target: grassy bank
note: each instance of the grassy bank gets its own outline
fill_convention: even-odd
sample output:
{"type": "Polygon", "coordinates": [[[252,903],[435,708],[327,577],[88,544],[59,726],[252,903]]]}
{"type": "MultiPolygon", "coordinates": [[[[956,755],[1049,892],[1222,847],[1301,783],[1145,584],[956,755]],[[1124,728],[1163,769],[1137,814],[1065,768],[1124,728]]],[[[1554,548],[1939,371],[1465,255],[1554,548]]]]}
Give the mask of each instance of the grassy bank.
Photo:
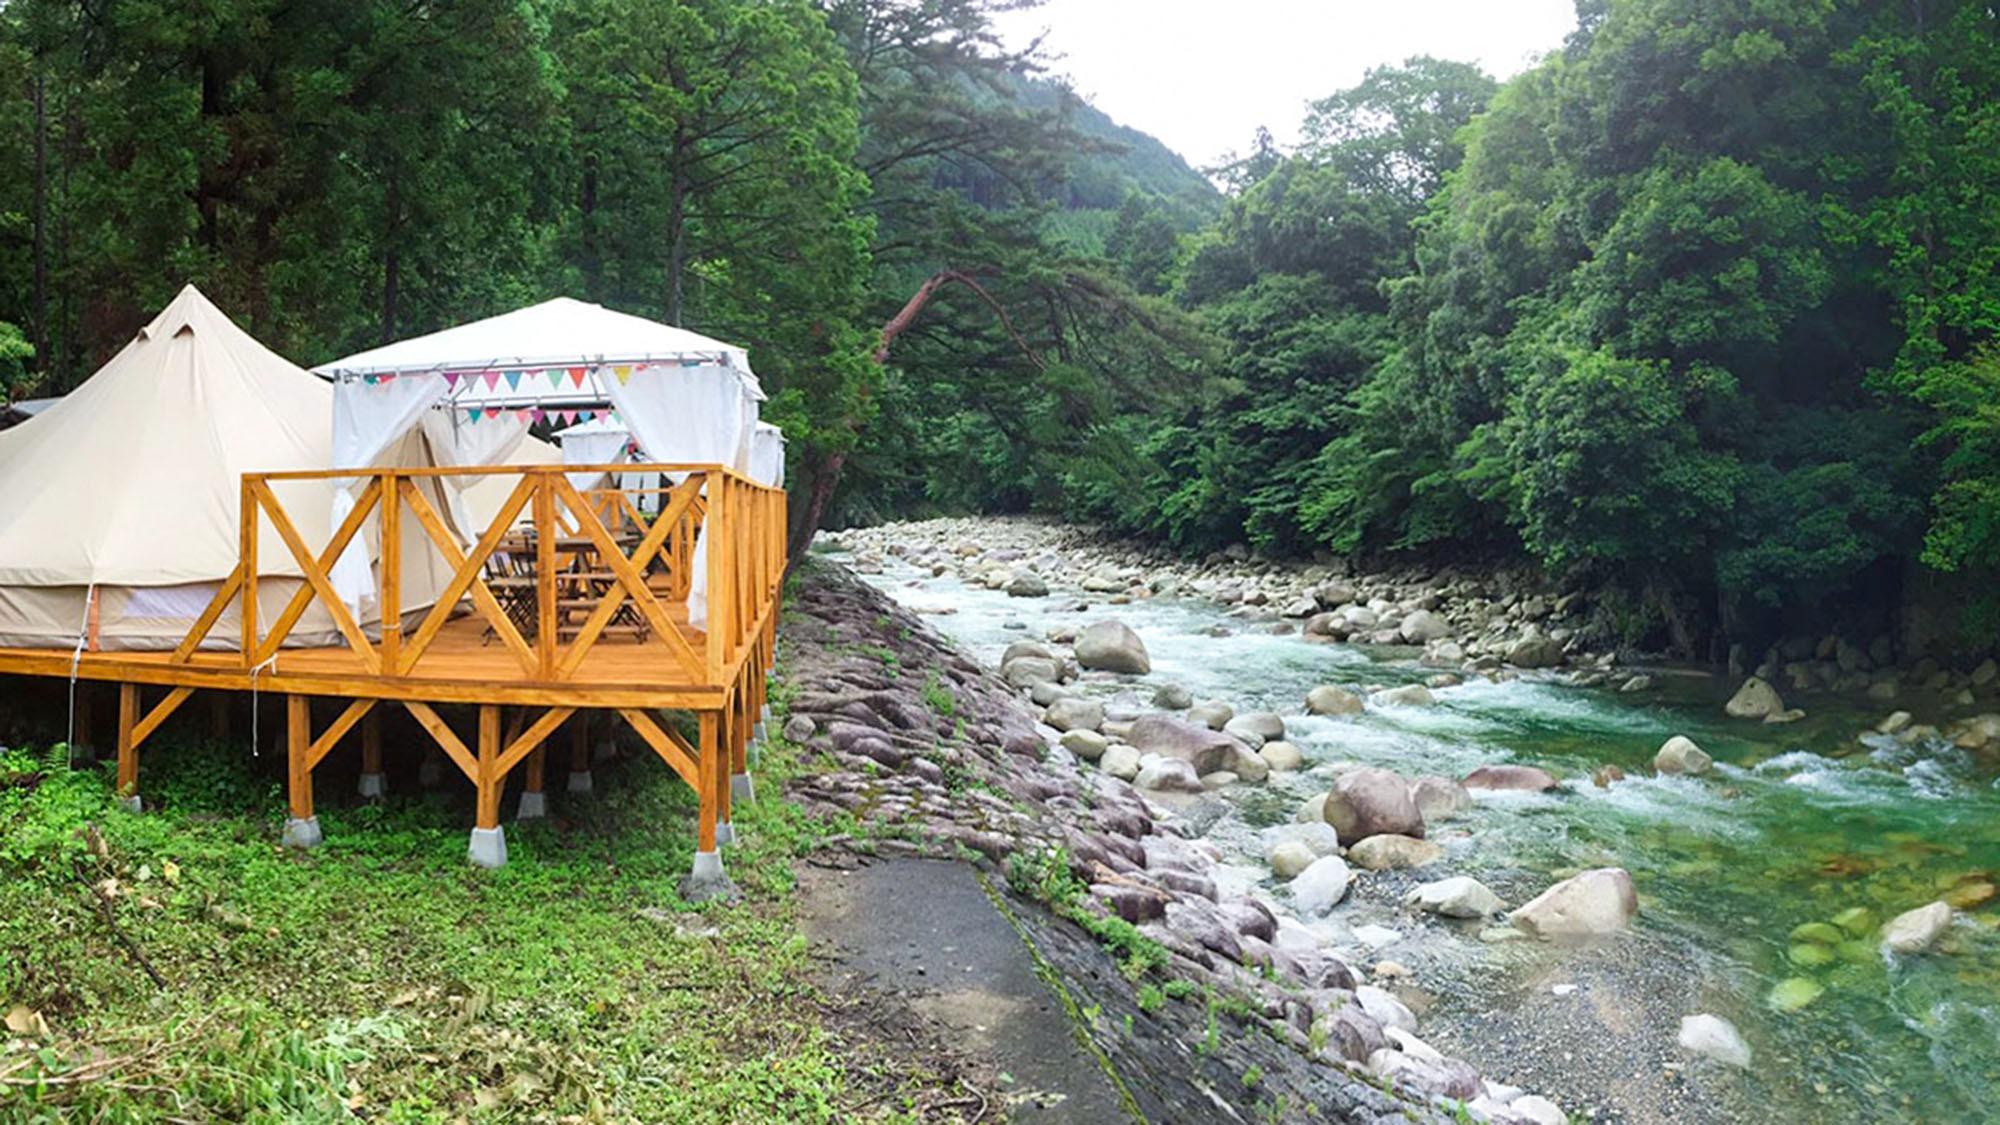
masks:
{"type": "Polygon", "coordinates": [[[548,821],[507,825],[512,861],[500,871],[475,871],[464,859],[471,793],[416,794],[408,783],[381,806],[322,800],[323,848],[301,856],[277,845],[283,803],[270,763],[247,761],[242,747],[167,734],[146,760],[145,786],[155,810],[135,817],[115,807],[104,767],[69,770],[61,750],[0,752],[0,1010],[11,1012],[0,1060],[0,1121],[750,1121],[835,1119],[865,1104],[867,1116],[896,1120],[925,1076],[845,1035],[839,1006],[811,986],[806,945],[791,923],[792,862],[821,830],[772,794],[797,759],[778,745],[762,761],[765,800],[737,813],[741,841],[726,858],[745,900],[736,906],[689,907],[673,890],[690,861],[694,799],[659,762],[634,755],[598,765],[596,797],[563,799],[558,772],[548,821]]]}

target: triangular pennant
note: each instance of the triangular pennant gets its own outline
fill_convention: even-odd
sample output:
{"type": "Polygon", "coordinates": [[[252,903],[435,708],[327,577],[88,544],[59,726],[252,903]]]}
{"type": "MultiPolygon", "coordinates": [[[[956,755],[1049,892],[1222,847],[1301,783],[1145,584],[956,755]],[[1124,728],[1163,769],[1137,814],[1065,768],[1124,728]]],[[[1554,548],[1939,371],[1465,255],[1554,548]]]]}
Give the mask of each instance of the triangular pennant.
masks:
{"type": "Polygon", "coordinates": [[[443,373],[448,389],[455,389],[463,373],[455,371],[448,371],[443,373]]]}
{"type": "Polygon", "coordinates": [[[362,378],[363,384],[372,386],[378,384],[378,376],[371,374],[365,374],[362,378]]]}
{"type": "Polygon", "coordinates": [[[501,377],[501,373],[497,370],[489,370],[483,373],[483,378],[489,391],[495,389],[501,377]]]}
{"type": "Polygon", "coordinates": [[[387,384],[393,382],[396,377],[394,373],[386,373],[379,376],[379,384],[387,384]]]}
{"type": "Polygon", "coordinates": [[[522,375],[522,372],[515,370],[510,370],[505,373],[505,378],[511,390],[518,390],[522,375]]]}
{"type": "Polygon", "coordinates": [[[595,410],[578,410],[577,417],[580,422],[586,422],[595,418],[596,414],[595,410]]]}
{"type": "Polygon", "coordinates": [[[569,374],[574,386],[579,388],[583,385],[587,373],[585,368],[581,367],[573,367],[569,369],[569,374]]]}
{"type": "Polygon", "coordinates": [[[563,376],[563,369],[559,368],[548,368],[544,373],[547,377],[550,383],[551,388],[559,388],[561,380],[563,376]]]}
{"type": "Polygon", "coordinates": [[[532,409],[532,418],[533,422],[539,423],[545,420],[546,416],[546,412],[543,408],[537,407],[532,409]]]}
{"type": "Polygon", "coordinates": [[[633,369],[631,365],[616,365],[613,370],[618,382],[622,385],[626,384],[632,375],[633,369]]]}

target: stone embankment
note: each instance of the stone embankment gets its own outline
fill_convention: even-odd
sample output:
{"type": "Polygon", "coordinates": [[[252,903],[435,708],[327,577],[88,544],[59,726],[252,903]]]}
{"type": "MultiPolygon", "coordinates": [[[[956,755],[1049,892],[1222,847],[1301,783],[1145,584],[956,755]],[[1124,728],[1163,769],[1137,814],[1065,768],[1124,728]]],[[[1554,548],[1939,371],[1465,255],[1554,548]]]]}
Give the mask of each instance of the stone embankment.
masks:
{"type": "MultiPolygon", "coordinates": [[[[812,811],[850,815],[865,828],[852,842],[861,850],[972,856],[1009,878],[1027,934],[1082,1010],[1099,1013],[1088,1034],[1145,1112],[1159,1120],[1292,1118],[1311,1105],[1320,1119],[1359,1122],[1447,1119],[1462,1108],[1479,1120],[1509,1123],[1564,1121],[1550,1100],[1483,1078],[1474,1063],[1446,1056],[1420,1038],[1417,1018],[1388,988],[1396,966],[1352,964],[1287,909],[1263,897],[1219,889],[1217,848],[1195,836],[1174,812],[1169,794],[1293,768],[1278,716],[1196,715],[1164,689],[1166,708],[1114,720],[1091,700],[1023,698],[1059,680],[1078,655],[1030,642],[1011,654],[1006,678],[965,658],[919,619],[836,568],[814,563],[787,610],[783,664],[786,739],[822,753],[827,769],[798,778],[789,794],[812,811]],[[1115,723],[1121,748],[1137,756],[1130,781],[1107,766],[1115,723]],[[1132,784],[1151,769],[1153,789],[1132,784]]],[[[1409,787],[1397,778],[1379,794],[1356,782],[1337,788],[1356,808],[1347,854],[1358,863],[1409,864],[1424,846],[1421,808],[1443,809],[1464,796],[1447,778],[1409,787]],[[1413,834],[1372,832],[1378,797],[1397,818],[1381,823],[1413,834]]],[[[1527,933],[1630,917],[1620,873],[1586,873],[1588,886],[1551,889],[1549,911],[1516,912],[1514,925],[1527,933]]],[[[1293,900],[1308,901],[1307,887],[1329,906],[1345,895],[1350,877],[1333,814],[1324,814],[1316,832],[1301,833],[1293,900]]],[[[1472,879],[1442,879],[1412,892],[1411,907],[1458,918],[1495,916],[1504,904],[1472,879]]],[[[1137,669],[1143,642],[1106,630],[1102,660],[1137,669]]]]}

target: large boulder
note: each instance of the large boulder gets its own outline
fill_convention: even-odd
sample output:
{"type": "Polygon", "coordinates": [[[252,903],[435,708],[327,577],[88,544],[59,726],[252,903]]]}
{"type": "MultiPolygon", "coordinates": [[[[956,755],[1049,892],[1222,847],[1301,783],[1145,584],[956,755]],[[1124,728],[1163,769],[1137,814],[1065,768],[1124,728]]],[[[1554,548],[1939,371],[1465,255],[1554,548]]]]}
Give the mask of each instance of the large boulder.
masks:
{"type": "Polygon", "coordinates": [[[1090,729],[1072,729],[1063,734],[1060,744],[1077,758],[1086,761],[1100,761],[1109,747],[1109,740],[1102,734],[1090,729]]]}
{"type": "Polygon", "coordinates": [[[1522,669],[1535,669],[1555,667],[1563,663],[1564,656],[1561,644],[1553,639],[1537,635],[1531,635],[1516,642],[1506,653],[1506,662],[1522,669]]]}
{"type": "Polygon", "coordinates": [[[1456,781],[1445,777],[1427,775],[1410,782],[1410,794],[1426,824],[1454,817],[1471,804],[1471,798],[1466,788],[1456,781]]]}
{"type": "Polygon", "coordinates": [[[1921,953],[1931,948],[1953,922],[1954,911],[1949,903],[1938,901],[1903,913],[1883,926],[1881,947],[1887,952],[1903,955],[1921,953]]]}
{"type": "Polygon", "coordinates": [[[1555,788],[1560,783],[1553,775],[1537,767],[1514,765],[1483,766],[1472,771],[1462,780],[1466,789],[1480,789],[1498,791],[1544,791],[1555,788]]]}
{"type": "Polygon", "coordinates": [[[1403,618],[1400,627],[1402,637],[1406,643],[1420,645],[1449,636],[1451,631],[1449,626],[1437,615],[1427,610],[1419,609],[1403,618]]]}
{"type": "Polygon", "coordinates": [[[1290,889],[1298,906],[1307,916],[1323,914],[1339,902],[1346,894],[1351,882],[1351,873],[1345,862],[1337,856],[1325,856],[1314,860],[1290,882],[1290,889]]]}
{"type": "Polygon", "coordinates": [[[1762,719],[1785,712],[1784,703],[1776,690],[1764,680],[1755,675],[1746,680],[1725,706],[1725,713],[1731,717],[1742,719],[1762,719]]]}
{"type": "Polygon", "coordinates": [[[1311,690],[1306,697],[1307,710],[1314,715],[1339,715],[1360,714],[1364,709],[1364,704],[1360,696],[1343,688],[1332,685],[1322,685],[1311,690]]]}
{"type": "Polygon", "coordinates": [[[1752,1060],[1752,1051],[1733,1024],[1719,1016],[1704,1013],[1682,1017],[1676,1043],[1683,1049],[1737,1068],[1749,1068],[1752,1060]]]}
{"type": "Polygon", "coordinates": [[[1245,734],[1255,735],[1258,740],[1257,745],[1264,741],[1284,738],[1285,727],[1283,718],[1274,712],[1246,712],[1235,716],[1224,726],[1224,731],[1241,737],[1245,734]]]}
{"type": "Polygon", "coordinates": [[[1297,840],[1284,840],[1275,845],[1267,855],[1275,877],[1287,880],[1296,878],[1312,865],[1318,858],[1307,843],[1297,840]]]}
{"type": "Polygon", "coordinates": [[[1144,790],[1200,793],[1205,789],[1196,771],[1187,761],[1155,755],[1142,756],[1133,785],[1144,790]]]}
{"type": "Polygon", "coordinates": [[[1140,768],[1141,756],[1138,749],[1122,743],[1109,745],[1098,760],[1098,767],[1106,774],[1128,782],[1136,779],[1140,768]]]}
{"type": "Polygon", "coordinates": [[[1304,761],[1303,755],[1296,745],[1287,741],[1278,740],[1267,742],[1256,752],[1271,771],[1291,772],[1302,768],[1304,761]]]}
{"type": "Polygon", "coordinates": [[[1105,723],[1105,709],[1099,701],[1071,696],[1058,699],[1047,707],[1042,720],[1055,730],[1065,732],[1079,730],[1096,731],[1105,723]]]}
{"type": "Polygon", "coordinates": [[[1638,907],[1635,888],[1628,873],[1621,868],[1599,868],[1586,871],[1556,884],[1511,913],[1510,919],[1515,927],[1531,935],[1546,938],[1584,938],[1612,934],[1627,928],[1638,907]]]}
{"type": "Polygon", "coordinates": [[[1122,623],[1114,620],[1106,620],[1090,624],[1078,637],[1074,646],[1074,654],[1078,664],[1086,669],[1138,675],[1149,673],[1152,666],[1146,648],[1136,633],[1122,623]]]}
{"type": "Polygon", "coordinates": [[[1215,701],[1205,701],[1189,707],[1186,716],[1189,722],[1199,724],[1212,730],[1221,731],[1234,716],[1234,709],[1226,703],[1215,701]]]}
{"type": "Polygon", "coordinates": [[[1713,759],[1690,739],[1684,736],[1676,735],[1669,739],[1656,754],[1653,766],[1658,773],[1699,775],[1707,772],[1713,765],[1713,759]]]}
{"type": "Polygon", "coordinates": [[[1435,704],[1435,698],[1428,688],[1421,684],[1409,684],[1377,692],[1370,697],[1370,701],[1379,706],[1399,706],[1408,707],[1431,706],[1435,704]]]}
{"type": "Polygon", "coordinates": [[[1024,571],[1014,575],[1005,585],[1005,592],[1012,597],[1043,597],[1049,593],[1048,585],[1041,577],[1031,572],[1024,571]]]}
{"type": "Polygon", "coordinates": [[[1362,838],[1348,848],[1348,858],[1357,865],[1372,871],[1397,870],[1425,866],[1442,858],[1445,850],[1434,842],[1397,834],[1379,834],[1362,838]]]}
{"type": "Polygon", "coordinates": [[[1391,771],[1373,767],[1362,767],[1342,775],[1335,783],[1324,805],[1323,817],[1336,831],[1342,844],[1349,845],[1371,836],[1387,834],[1421,838],[1425,833],[1425,822],[1411,797],[1407,781],[1391,771]]]}
{"type": "Polygon", "coordinates": [[[1134,720],[1124,740],[1142,752],[1185,761],[1200,775],[1235,767],[1237,753],[1245,749],[1242,744],[1229,735],[1169,715],[1149,714],[1134,720]]]}
{"type": "Polygon", "coordinates": [[[1501,911],[1505,905],[1498,895],[1474,878],[1467,876],[1456,876],[1420,885],[1405,896],[1404,904],[1447,917],[1467,919],[1488,917],[1501,911]]]}

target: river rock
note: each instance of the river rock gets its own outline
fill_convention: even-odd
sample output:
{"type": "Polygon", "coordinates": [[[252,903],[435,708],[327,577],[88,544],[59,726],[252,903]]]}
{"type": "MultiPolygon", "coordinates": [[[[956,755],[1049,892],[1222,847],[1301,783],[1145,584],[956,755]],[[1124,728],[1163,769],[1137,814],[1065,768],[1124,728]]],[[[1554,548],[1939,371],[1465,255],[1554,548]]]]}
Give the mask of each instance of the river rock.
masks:
{"type": "Polygon", "coordinates": [[[1050,592],[1047,583],[1039,576],[1031,572],[1024,571],[1014,575],[1005,585],[1005,592],[1012,597],[1044,597],[1050,592]]]}
{"type": "Polygon", "coordinates": [[[1105,722],[1105,710],[1101,702],[1075,697],[1057,699],[1044,712],[1043,721],[1057,730],[1065,732],[1078,730],[1097,731],[1105,722]]]}
{"type": "Polygon", "coordinates": [[[1272,771],[1288,772],[1300,769],[1304,763],[1302,752],[1292,743],[1280,740],[1268,742],[1257,750],[1258,755],[1272,771]]]}
{"type": "Polygon", "coordinates": [[[1560,643],[1548,637],[1533,635],[1520,640],[1507,650],[1506,662],[1522,669],[1535,669],[1557,667],[1563,663],[1564,655],[1560,643]]]}
{"type": "Polygon", "coordinates": [[[1001,671],[1003,680],[1010,686],[1019,689],[1030,689],[1039,684],[1058,682],[1062,674],[1062,664],[1051,658],[1024,656],[1003,663],[1001,671]]]}
{"type": "Polygon", "coordinates": [[[1677,735],[1670,738],[1657,753],[1654,760],[1654,768],[1658,773],[1698,775],[1708,772],[1713,763],[1713,759],[1691,740],[1684,736],[1677,735]]]}
{"type": "Polygon", "coordinates": [[[1357,1004],[1350,1003],[1313,1023],[1313,1038],[1325,1044],[1325,1053],[1351,1062],[1364,1063],[1377,1051],[1388,1045],[1380,1025],[1357,1004]]]}
{"type": "Polygon", "coordinates": [[[1405,896],[1404,904],[1444,916],[1464,919],[1488,917],[1501,911],[1505,905],[1498,895],[1474,878],[1467,876],[1456,876],[1419,885],[1405,896]]]}
{"type": "Polygon", "coordinates": [[[1188,762],[1199,775],[1234,767],[1238,753],[1244,749],[1240,742],[1226,734],[1168,715],[1148,714],[1134,721],[1123,739],[1144,754],[1156,754],[1188,762]]]}
{"type": "Polygon", "coordinates": [[[1628,873],[1621,868],[1599,868],[1586,871],[1556,884],[1511,913],[1510,919],[1517,928],[1537,937],[1591,937],[1619,932],[1628,926],[1638,907],[1635,889],[1628,873]]]}
{"type": "Polygon", "coordinates": [[[1449,626],[1437,615],[1425,609],[1418,609],[1403,618],[1399,630],[1404,641],[1409,644],[1420,645],[1449,636],[1451,631],[1449,626]]]}
{"type": "Polygon", "coordinates": [[[1343,688],[1332,685],[1323,685],[1313,689],[1308,693],[1306,701],[1307,710],[1314,715],[1339,715],[1360,714],[1365,708],[1360,696],[1343,688]]]}
{"type": "Polygon", "coordinates": [[[1471,798],[1466,788],[1454,780],[1440,776],[1428,775],[1416,779],[1410,783],[1410,795],[1424,821],[1428,824],[1454,817],[1471,804],[1471,798]]]}
{"type": "Polygon", "coordinates": [[[1185,760],[1160,756],[1156,754],[1144,754],[1141,758],[1133,783],[1137,788],[1158,791],[1203,792],[1205,788],[1195,767],[1185,760]]]}
{"type": "Polygon", "coordinates": [[[1296,840],[1286,840],[1279,843],[1270,850],[1268,857],[1274,875],[1280,879],[1290,880],[1298,876],[1319,858],[1306,843],[1296,840]]]}
{"type": "Polygon", "coordinates": [[[1468,774],[1462,781],[1466,789],[1479,789],[1501,791],[1524,791],[1539,792],[1556,788],[1560,784],[1553,775],[1537,767],[1513,765],[1482,766],[1468,774]]]}
{"type": "Polygon", "coordinates": [[[1201,725],[1216,731],[1222,730],[1235,714],[1229,704],[1213,701],[1196,704],[1189,708],[1186,717],[1189,722],[1201,725]]]}
{"type": "Polygon", "coordinates": [[[1101,760],[1109,747],[1109,740],[1103,735],[1094,730],[1084,729],[1070,729],[1065,732],[1060,741],[1062,746],[1080,760],[1096,762],[1101,760]]]}
{"type": "Polygon", "coordinates": [[[1951,925],[1955,912],[1948,902],[1937,901],[1901,914],[1883,926],[1881,948],[1890,953],[1904,955],[1920,953],[1930,949],[1951,925]]]}
{"type": "Polygon", "coordinates": [[[1413,1034],[1417,1028],[1417,1019],[1408,1007],[1386,990],[1374,985],[1360,984],[1355,989],[1355,999],[1365,1013],[1385,1030],[1393,1028],[1413,1034]]]}
{"type": "Polygon", "coordinates": [[[1190,693],[1186,688],[1178,684],[1162,684],[1155,692],[1152,698],[1152,706],[1165,710],[1185,710],[1192,706],[1193,701],[1190,693]]]}
{"type": "Polygon", "coordinates": [[[1759,677],[1753,676],[1748,678],[1725,705],[1725,713],[1731,717],[1742,719],[1763,719],[1771,715],[1784,713],[1785,707],[1777,691],[1768,683],[1759,677]]]}
{"type": "Polygon", "coordinates": [[[1370,701],[1378,706],[1431,706],[1435,704],[1435,698],[1428,688],[1421,684],[1410,684],[1377,692],[1370,696],[1370,701]]]}
{"type": "Polygon", "coordinates": [[[1569,1125],[1570,1118],[1557,1104],[1545,1097],[1537,1095],[1523,1095],[1506,1104],[1504,1111],[1506,1119],[1514,1125],[1569,1125]]]}
{"type": "Polygon", "coordinates": [[[1120,743],[1109,746],[1098,761],[1099,770],[1111,776],[1126,781],[1135,781],[1140,768],[1141,756],[1138,750],[1132,746],[1120,743]]]}
{"type": "Polygon", "coordinates": [[[1078,637],[1074,646],[1074,656],[1082,668],[1128,674],[1141,675],[1151,672],[1151,661],[1144,644],[1133,630],[1117,620],[1105,620],[1090,624],[1078,637]]]}
{"type": "Polygon", "coordinates": [[[1259,745],[1263,742],[1283,738],[1285,734],[1284,718],[1272,712],[1247,712],[1235,716],[1223,727],[1224,731],[1242,738],[1247,734],[1255,736],[1258,741],[1253,745],[1259,745]]]}
{"type": "Polygon", "coordinates": [[[1319,793],[1302,802],[1294,817],[1294,823],[1326,823],[1325,814],[1325,806],[1330,793],[1319,793]]]}
{"type": "Polygon", "coordinates": [[[1397,834],[1379,834],[1360,839],[1348,847],[1348,858],[1357,865],[1369,870],[1378,871],[1413,868],[1428,865],[1443,857],[1444,849],[1434,842],[1397,834]]]}
{"type": "Polygon", "coordinates": [[[1421,838],[1425,833],[1425,823],[1410,795],[1408,782],[1390,771],[1374,767],[1362,767],[1342,775],[1335,783],[1325,803],[1323,813],[1326,822],[1333,826],[1345,846],[1371,836],[1389,834],[1421,838]]]}
{"type": "Polygon", "coordinates": [[[1290,889],[1301,911],[1308,915],[1323,914],[1339,903],[1346,894],[1351,883],[1351,873],[1346,863],[1338,856],[1323,856],[1314,860],[1290,882],[1290,889]]]}
{"type": "Polygon", "coordinates": [[[1752,1060],[1752,1051],[1733,1024],[1719,1016],[1704,1013],[1682,1017],[1676,1042],[1680,1047],[1694,1053],[1734,1067],[1748,1069],[1752,1060]]]}
{"type": "Polygon", "coordinates": [[[1875,728],[1877,732],[1886,735],[1894,735],[1899,733],[1910,726],[1914,719],[1910,711],[1898,710],[1885,717],[1875,728]]]}

